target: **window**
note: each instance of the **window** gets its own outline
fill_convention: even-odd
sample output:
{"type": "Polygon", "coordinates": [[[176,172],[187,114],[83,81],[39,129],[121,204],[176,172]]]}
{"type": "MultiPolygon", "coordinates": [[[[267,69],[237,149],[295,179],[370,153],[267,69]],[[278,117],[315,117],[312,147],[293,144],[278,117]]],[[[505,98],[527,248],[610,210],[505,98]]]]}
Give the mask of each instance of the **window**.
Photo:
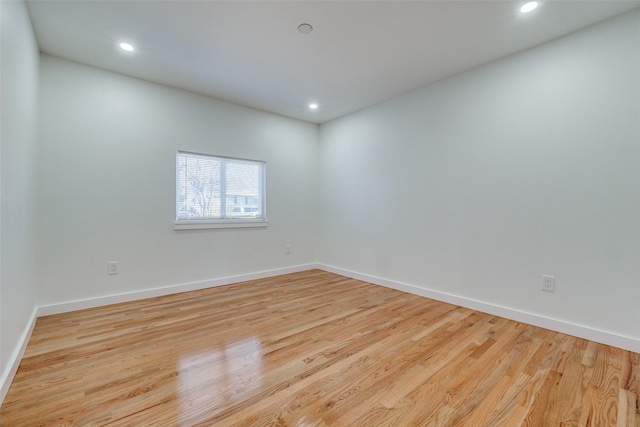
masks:
{"type": "Polygon", "coordinates": [[[266,226],[265,203],[265,162],[178,151],[176,163],[176,214],[175,229],[182,229],[232,227],[247,227],[266,226]]]}

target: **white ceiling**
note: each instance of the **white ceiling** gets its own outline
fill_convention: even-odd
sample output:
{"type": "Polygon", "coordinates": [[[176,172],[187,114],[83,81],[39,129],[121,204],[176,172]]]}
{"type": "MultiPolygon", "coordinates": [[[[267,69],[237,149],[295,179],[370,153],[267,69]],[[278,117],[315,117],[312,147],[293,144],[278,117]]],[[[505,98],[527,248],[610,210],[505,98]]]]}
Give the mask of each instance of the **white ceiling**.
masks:
{"type": "Polygon", "coordinates": [[[640,1],[615,1],[549,0],[529,15],[519,14],[520,1],[190,1],[48,1],[27,1],[41,51],[79,62],[314,123],[322,123],[510,54],[536,45],[640,6],[640,1]],[[135,45],[136,52],[126,53],[116,46],[123,40],[135,45]],[[314,29],[308,36],[296,30],[300,23],[310,23],[314,29]],[[316,100],[320,106],[316,112],[308,111],[307,104],[316,100]]]}

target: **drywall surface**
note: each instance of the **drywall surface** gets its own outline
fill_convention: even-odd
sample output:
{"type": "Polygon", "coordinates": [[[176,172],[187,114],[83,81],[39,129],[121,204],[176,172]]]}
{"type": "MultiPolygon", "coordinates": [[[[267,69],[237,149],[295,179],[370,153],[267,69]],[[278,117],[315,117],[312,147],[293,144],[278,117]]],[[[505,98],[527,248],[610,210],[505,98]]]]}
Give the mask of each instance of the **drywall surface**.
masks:
{"type": "MultiPolygon", "coordinates": [[[[41,131],[39,190],[39,268],[38,306],[139,291],[306,264],[314,261],[317,200],[317,126],[90,67],[44,54],[41,58],[41,131]],[[267,228],[174,231],[175,207],[175,163],[178,150],[267,161],[267,228]],[[119,275],[107,275],[108,261],[119,261],[119,275]],[[285,254],[285,244],[291,244],[291,255],[285,254]]],[[[144,60],[133,56],[126,60],[144,60]]]]}
{"type": "Polygon", "coordinates": [[[29,320],[35,308],[36,258],[35,252],[36,236],[35,208],[36,159],[38,108],[38,80],[39,54],[27,9],[24,1],[4,2],[0,2],[1,27],[1,80],[0,84],[1,112],[0,169],[1,173],[0,210],[0,386],[7,376],[20,345],[21,337],[29,325],[29,320]]]}
{"type": "Polygon", "coordinates": [[[320,217],[318,237],[318,261],[322,264],[416,286],[640,340],[640,78],[640,12],[622,16],[326,124],[320,127],[320,217]],[[542,292],[542,275],[556,276],[555,293],[542,292]]]}

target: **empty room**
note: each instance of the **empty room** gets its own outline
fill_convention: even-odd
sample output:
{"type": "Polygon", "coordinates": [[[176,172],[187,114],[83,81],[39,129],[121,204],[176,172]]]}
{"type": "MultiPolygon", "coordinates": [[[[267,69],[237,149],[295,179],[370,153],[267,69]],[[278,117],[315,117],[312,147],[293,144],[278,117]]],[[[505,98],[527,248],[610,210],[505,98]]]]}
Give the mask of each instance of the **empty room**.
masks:
{"type": "Polygon", "coordinates": [[[0,0],[1,38],[0,263],[0,426],[609,426],[640,427],[640,1],[120,1],[0,0]]]}

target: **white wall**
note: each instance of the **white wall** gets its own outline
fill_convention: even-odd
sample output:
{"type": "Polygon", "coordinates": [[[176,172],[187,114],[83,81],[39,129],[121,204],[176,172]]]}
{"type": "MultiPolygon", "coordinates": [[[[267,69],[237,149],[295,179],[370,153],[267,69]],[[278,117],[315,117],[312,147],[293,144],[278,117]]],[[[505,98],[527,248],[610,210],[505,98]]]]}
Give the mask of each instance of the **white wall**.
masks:
{"type": "Polygon", "coordinates": [[[317,126],[86,66],[43,54],[41,58],[41,116],[39,162],[39,265],[40,279],[37,291],[38,306],[112,295],[307,264],[314,261],[317,184],[317,126]],[[175,158],[177,149],[267,161],[267,213],[270,225],[265,229],[174,231],[175,205],[175,158]],[[120,275],[107,276],[107,261],[119,261],[120,275]],[[288,243],[292,245],[292,255],[285,255],[283,246],[288,243]]]}
{"type": "Polygon", "coordinates": [[[532,314],[640,340],[640,56],[640,12],[634,12],[496,62],[321,126],[320,216],[318,259],[323,264],[532,314]],[[557,276],[556,293],[541,292],[542,274],[557,276]]]}
{"type": "MultiPolygon", "coordinates": [[[[1,26],[1,67],[0,96],[1,100],[0,181],[0,387],[4,384],[5,379],[11,376],[9,372],[19,354],[21,339],[28,328],[35,306],[35,243],[36,239],[35,206],[36,157],[38,106],[38,72],[39,54],[26,6],[23,1],[4,2],[0,3],[1,26]]],[[[0,391],[0,402],[6,389],[0,391]]]]}

